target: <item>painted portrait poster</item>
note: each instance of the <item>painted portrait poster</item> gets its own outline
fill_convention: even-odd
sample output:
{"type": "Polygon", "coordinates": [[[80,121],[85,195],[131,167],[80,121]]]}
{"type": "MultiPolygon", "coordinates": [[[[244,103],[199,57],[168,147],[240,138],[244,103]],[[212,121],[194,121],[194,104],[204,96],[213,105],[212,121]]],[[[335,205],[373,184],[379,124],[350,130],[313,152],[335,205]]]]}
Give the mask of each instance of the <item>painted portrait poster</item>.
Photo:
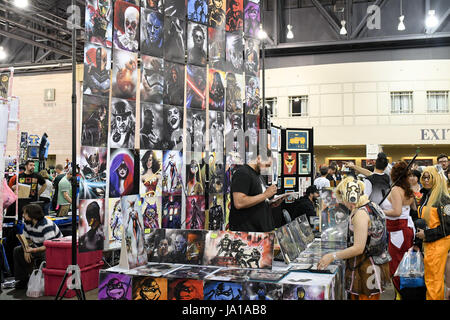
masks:
{"type": "Polygon", "coordinates": [[[130,275],[118,273],[108,272],[101,270],[99,274],[98,300],[132,300],[132,278],[130,275]]]}
{"type": "Polygon", "coordinates": [[[208,38],[208,32],[207,27],[201,24],[189,21],[187,27],[187,61],[189,64],[193,64],[201,66],[206,66],[207,62],[208,38]]]}
{"type": "Polygon", "coordinates": [[[81,138],[81,146],[103,147],[107,147],[108,133],[108,125],[109,103],[109,99],[106,97],[100,97],[89,95],[83,95],[82,119],[81,138]]]}
{"type": "Polygon", "coordinates": [[[181,64],[169,62],[165,61],[165,81],[163,101],[166,105],[180,106],[184,106],[185,78],[185,66],[181,64]]]}
{"type": "Polygon", "coordinates": [[[203,281],[199,280],[191,279],[172,279],[168,281],[168,300],[203,300],[203,281]]]}
{"type": "Polygon", "coordinates": [[[108,209],[109,214],[108,215],[108,236],[109,244],[121,243],[123,232],[123,226],[121,209],[121,203],[120,198],[109,198],[108,209]]]}
{"type": "Polygon", "coordinates": [[[135,150],[125,149],[110,149],[109,187],[109,196],[113,198],[139,193],[139,184],[137,182],[139,178],[139,157],[135,150]]]}
{"type": "Polygon", "coordinates": [[[83,87],[83,92],[84,94],[108,97],[111,85],[110,77],[111,75],[111,49],[97,45],[87,43],[84,49],[84,64],[83,87]]]}
{"type": "Polygon", "coordinates": [[[199,152],[186,152],[186,196],[203,196],[205,193],[206,169],[205,157],[205,153],[199,152]]]}
{"type": "Polygon", "coordinates": [[[218,70],[210,68],[208,76],[209,92],[209,110],[224,111],[225,99],[225,72],[218,70]]]}
{"type": "Polygon", "coordinates": [[[243,13],[243,0],[225,0],[227,1],[226,22],[226,31],[229,32],[242,31],[243,29],[244,22],[243,13]]]}
{"type": "Polygon", "coordinates": [[[224,135],[225,127],[224,112],[218,111],[209,111],[209,152],[216,152],[222,154],[224,153],[224,140],[225,142],[224,135]]]}
{"type": "Polygon", "coordinates": [[[164,78],[165,74],[164,69],[164,61],[162,58],[158,58],[149,56],[141,55],[141,71],[140,94],[140,102],[150,102],[159,104],[163,104],[163,98],[165,83],[164,78]]]}
{"type": "Polygon", "coordinates": [[[139,48],[139,32],[140,16],[139,7],[131,3],[124,1],[115,1],[114,8],[114,41],[113,39],[115,49],[126,50],[126,51],[137,52],[139,48]]]}
{"type": "Polygon", "coordinates": [[[156,278],[145,276],[134,276],[133,279],[132,294],[133,300],[167,300],[167,279],[163,278],[156,278]]]}
{"type": "Polygon", "coordinates": [[[80,200],[79,208],[80,214],[80,219],[78,231],[78,248],[79,252],[85,252],[103,250],[105,237],[104,229],[105,215],[105,199],[96,199],[94,200],[80,200]]]}
{"type": "Polygon", "coordinates": [[[246,98],[245,112],[246,114],[255,115],[259,113],[261,107],[260,84],[259,77],[254,76],[245,77],[246,87],[246,95],[245,100],[246,98]]]}
{"type": "Polygon", "coordinates": [[[215,28],[223,28],[224,31],[225,29],[226,17],[226,0],[209,0],[208,11],[209,15],[208,20],[209,26],[215,28]]]}
{"type": "Polygon", "coordinates": [[[113,7],[113,0],[89,0],[86,1],[85,22],[85,27],[86,41],[92,43],[98,44],[110,48],[112,47],[112,41],[113,7]]]}
{"type": "Polygon", "coordinates": [[[186,34],[186,22],[175,17],[166,17],[164,23],[164,58],[169,61],[176,62],[184,64],[185,62],[186,34]]]}
{"type": "Polygon", "coordinates": [[[175,196],[171,195],[169,196],[163,196],[162,201],[162,228],[173,229],[181,229],[182,204],[182,196],[175,196]]]}
{"type": "Polygon", "coordinates": [[[165,150],[163,153],[163,158],[162,181],[162,191],[163,195],[181,195],[183,187],[182,173],[183,163],[183,155],[181,151],[172,151],[165,150]]]}
{"type": "Polygon", "coordinates": [[[140,121],[141,125],[140,130],[140,149],[149,150],[147,149],[155,150],[153,149],[161,150],[164,130],[164,118],[163,105],[150,103],[145,103],[141,102],[140,110],[141,112],[141,116],[140,121]]]}
{"type": "Polygon", "coordinates": [[[127,100],[126,99],[112,98],[111,111],[111,125],[109,141],[109,146],[112,148],[126,148],[130,149],[134,148],[135,144],[136,120],[136,102],[127,100]]]}
{"type": "Polygon", "coordinates": [[[186,10],[187,0],[164,0],[164,12],[166,16],[171,17],[177,17],[183,19],[185,18],[186,14],[186,10]]]}
{"type": "Polygon", "coordinates": [[[208,230],[224,230],[225,216],[224,203],[223,198],[223,194],[218,193],[214,194],[209,194],[209,203],[207,215],[208,226],[208,230]]]}
{"type": "Polygon", "coordinates": [[[87,147],[81,147],[80,154],[80,172],[79,199],[101,199],[105,198],[106,189],[107,165],[107,148],[87,147]]]}
{"type": "Polygon", "coordinates": [[[243,59],[243,55],[244,47],[241,33],[235,32],[237,33],[232,33],[226,32],[226,57],[227,69],[226,71],[235,73],[242,74],[244,70],[243,59]]]}
{"type": "Polygon", "coordinates": [[[161,196],[162,194],[161,185],[162,187],[162,174],[161,176],[163,162],[162,161],[162,150],[144,150],[140,149],[140,194],[143,196],[148,196],[152,197],[157,196],[161,196]]]}
{"type": "Polygon", "coordinates": [[[137,87],[138,73],[138,57],[137,53],[128,52],[123,50],[115,49],[114,52],[113,71],[112,82],[112,97],[125,99],[132,100],[136,100],[137,87]]]}
{"type": "Polygon", "coordinates": [[[183,108],[175,106],[168,106],[164,105],[163,108],[163,123],[161,143],[162,147],[160,148],[163,150],[182,150],[183,146],[183,124],[184,114],[183,108]]]}
{"type": "Polygon", "coordinates": [[[286,150],[289,151],[308,151],[309,147],[309,138],[308,131],[298,130],[286,130],[286,150]]]}
{"type": "Polygon", "coordinates": [[[205,196],[188,196],[186,199],[186,229],[205,229],[205,196]]]}
{"type": "Polygon", "coordinates": [[[140,50],[141,54],[153,56],[158,57],[163,57],[164,41],[164,16],[160,13],[152,10],[146,9],[141,7],[141,27],[140,46],[140,50]]]}
{"type": "Polygon", "coordinates": [[[236,113],[243,113],[243,105],[245,98],[245,88],[244,75],[232,73],[228,72],[226,76],[226,80],[227,84],[226,89],[226,111],[236,113]]]}
{"type": "Polygon", "coordinates": [[[151,9],[160,13],[164,13],[164,0],[141,0],[140,3],[141,8],[151,9]]]}
{"type": "Polygon", "coordinates": [[[188,151],[201,152],[205,151],[206,143],[206,111],[193,109],[188,109],[187,112],[186,128],[187,140],[186,146],[188,151]]]}
{"type": "Polygon", "coordinates": [[[260,24],[260,6],[259,1],[245,0],[244,9],[244,34],[249,37],[257,38],[260,24]]]}
{"type": "Polygon", "coordinates": [[[225,69],[225,60],[226,62],[225,53],[225,28],[216,28],[208,27],[208,46],[209,64],[211,68],[223,70],[225,69]]]}
{"type": "Polygon", "coordinates": [[[208,0],[187,0],[187,12],[188,20],[204,24],[208,24],[208,0]]]}
{"type": "Polygon", "coordinates": [[[207,158],[209,165],[209,171],[208,175],[209,179],[209,194],[218,194],[223,192],[225,175],[225,172],[223,156],[223,152],[209,152],[207,158]]]}
{"type": "Polygon", "coordinates": [[[245,43],[245,71],[246,75],[258,76],[259,74],[259,60],[260,62],[259,53],[259,41],[256,40],[251,38],[248,38],[245,43]]]}
{"type": "Polygon", "coordinates": [[[186,92],[186,108],[206,109],[207,95],[207,85],[206,68],[192,65],[187,65],[186,92]]]}
{"type": "Polygon", "coordinates": [[[141,197],[143,220],[145,235],[151,230],[155,229],[160,228],[161,224],[160,219],[161,221],[162,205],[162,198],[159,196],[155,196],[145,195],[147,196],[141,197]]]}

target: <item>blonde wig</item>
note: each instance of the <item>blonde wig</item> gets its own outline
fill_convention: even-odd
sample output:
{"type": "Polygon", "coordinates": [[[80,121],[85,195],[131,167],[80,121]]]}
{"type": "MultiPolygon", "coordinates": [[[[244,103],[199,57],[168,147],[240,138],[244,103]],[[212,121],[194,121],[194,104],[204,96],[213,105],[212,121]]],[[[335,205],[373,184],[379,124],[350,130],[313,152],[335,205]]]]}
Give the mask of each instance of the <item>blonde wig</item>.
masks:
{"type": "Polygon", "coordinates": [[[430,182],[431,186],[430,193],[428,200],[423,212],[423,218],[425,221],[429,221],[429,217],[431,209],[431,207],[437,207],[441,201],[442,197],[449,197],[449,193],[447,187],[445,179],[441,175],[434,166],[428,166],[423,170],[422,175],[420,181],[423,186],[424,184],[423,176],[427,172],[430,176],[430,182]]]}
{"type": "Polygon", "coordinates": [[[336,196],[339,201],[342,202],[344,201],[350,203],[355,203],[356,207],[360,207],[364,205],[369,202],[369,198],[364,194],[364,190],[365,186],[363,182],[359,180],[354,178],[353,176],[349,176],[340,182],[336,188],[336,196]]]}

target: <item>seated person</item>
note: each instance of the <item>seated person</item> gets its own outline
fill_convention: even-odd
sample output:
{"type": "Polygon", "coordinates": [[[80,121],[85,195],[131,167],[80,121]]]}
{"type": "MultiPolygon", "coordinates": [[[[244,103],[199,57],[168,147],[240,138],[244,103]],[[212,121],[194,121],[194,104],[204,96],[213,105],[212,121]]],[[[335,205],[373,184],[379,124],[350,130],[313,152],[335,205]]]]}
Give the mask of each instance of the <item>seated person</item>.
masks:
{"type": "Polygon", "coordinates": [[[45,217],[41,206],[34,204],[28,204],[23,209],[23,217],[25,225],[23,235],[28,242],[27,251],[25,251],[22,245],[14,248],[13,258],[14,262],[14,276],[16,281],[15,288],[18,289],[25,289],[27,286],[29,277],[34,266],[38,268],[38,264],[45,260],[45,246],[43,245],[44,241],[62,237],[62,234],[58,227],[50,220],[45,217]]]}

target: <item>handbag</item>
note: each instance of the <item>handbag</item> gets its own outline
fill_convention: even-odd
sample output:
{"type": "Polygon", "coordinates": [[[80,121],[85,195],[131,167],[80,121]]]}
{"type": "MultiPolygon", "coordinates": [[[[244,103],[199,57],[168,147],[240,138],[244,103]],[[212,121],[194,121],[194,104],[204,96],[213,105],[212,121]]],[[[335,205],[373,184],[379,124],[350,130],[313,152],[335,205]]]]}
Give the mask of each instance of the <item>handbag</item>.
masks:
{"type": "Polygon", "coordinates": [[[11,190],[6,181],[6,179],[4,179],[3,182],[3,186],[1,199],[3,202],[3,208],[5,209],[7,208],[13,203],[17,200],[17,195],[11,190]]]}
{"type": "Polygon", "coordinates": [[[28,297],[32,297],[35,298],[40,297],[44,295],[44,289],[45,285],[43,271],[43,267],[46,263],[47,262],[43,261],[38,269],[33,270],[28,282],[28,286],[26,294],[28,297]]]}

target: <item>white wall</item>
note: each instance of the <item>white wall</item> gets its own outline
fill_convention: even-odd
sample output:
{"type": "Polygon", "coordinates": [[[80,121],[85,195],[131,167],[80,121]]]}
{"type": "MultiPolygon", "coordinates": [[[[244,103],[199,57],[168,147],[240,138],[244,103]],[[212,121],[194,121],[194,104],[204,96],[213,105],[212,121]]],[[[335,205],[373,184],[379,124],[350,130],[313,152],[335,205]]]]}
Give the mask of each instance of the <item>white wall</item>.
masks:
{"type": "Polygon", "coordinates": [[[278,103],[278,117],[272,119],[275,125],[294,128],[315,127],[315,145],[363,145],[371,143],[382,144],[450,144],[450,114],[427,114],[427,90],[450,90],[450,60],[424,60],[417,61],[373,62],[336,64],[272,69],[266,70],[266,98],[277,97],[278,103]],[[413,91],[414,113],[399,115],[390,113],[390,91],[413,91]],[[308,117],[289,118],[289,96],[309,95],[308,117]],[[431,131],[422,132],[421,129],[449,129],[444,140],[423,140],[422,135],[429,139],[434,137],[431,131]]]}

